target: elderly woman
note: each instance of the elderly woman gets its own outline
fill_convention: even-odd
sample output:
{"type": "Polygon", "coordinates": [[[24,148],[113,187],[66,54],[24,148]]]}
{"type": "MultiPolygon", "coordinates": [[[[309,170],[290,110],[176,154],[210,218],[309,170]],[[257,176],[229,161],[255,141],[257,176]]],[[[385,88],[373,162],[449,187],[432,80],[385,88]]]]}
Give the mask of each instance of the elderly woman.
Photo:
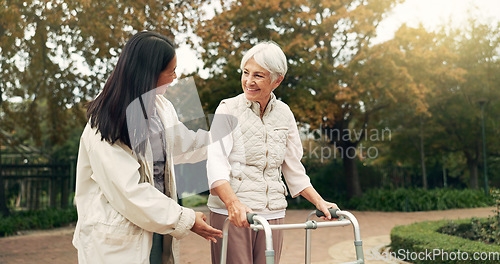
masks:
{"type": "MultiPolygon", "coordinates": [[[[254,212],[264,217],[272,224],[284,224],[287,190],[281,176],[283,174],[292,197],[303,196],[325,213],[327,219],[331,219],[328,209],[338,207],[333,203],[326,202],[313,188],[301,162],[303,151],[294,115],[286,104],[276,99],[273,92],[282,82],[287,71],[287,60],[281,48],[273,42],[264,42],[256,45],[247,52],[241,62],[242,75],[241,80],[243,94],[222,101],[218,107],[211,129],[212,134],[220,144],[214,144],[209,147],[207,166],[208,179],[211,192],[207,205],[211,211],[210,223],[214,228],[221,229],[227,216],[234,226],[230,226],[227,263],[265,263],[265,240],[264,233],[251,230],[246,220],[246,212],[254,212]]],[[[272,231],[275,253],[275,263],[279,263],[283,239],[282,231],[272,231]]],[[[220,263],[221,243],[211,243],[212,263],[220,263]]]]}

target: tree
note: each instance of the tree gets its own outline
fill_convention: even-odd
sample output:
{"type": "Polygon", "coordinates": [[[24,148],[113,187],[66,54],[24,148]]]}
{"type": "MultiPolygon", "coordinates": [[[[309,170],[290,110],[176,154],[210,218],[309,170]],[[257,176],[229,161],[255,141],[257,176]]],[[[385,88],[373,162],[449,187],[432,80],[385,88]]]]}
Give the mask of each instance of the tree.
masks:
{"type": "MultiPolygon", "coordinates": [[[[348,186],[348,194],[352,196],[362,195],[355,162],[358,156],[350,152],[359,141],[341,137],[339,142],[334,132],[346,133],[356,125],[364,129],[372,116],[381,106],[364,109],[362,96],[353,96],[353,86],[357,84],[349,65],[369,43],[370,39],[375,35],[375,29],[384,16],[400,0],[375,0],[325,1],[313,0],[273,1],[256,0],[252,1],[233,1],[224,3],[213,18],[200,22],[195,32],[201,38],[202,58],[210,73],[209,79],[198,82],[202,86],[201,93],[206,108],[212,112],[220,100],[240,93],[239,65],[243,52],[259,41],[266,40],[273,40],[281,46],[288,58],[289,70],[281,87],[275,91],[277,96],[289,104],[300,122],[310,124],[314,128],[320,128],[330,139],[331,144],[342,151],[348,186]]],[[[372,91],[366,89],[359,93],[369,98],[372,91]]]]}
{"type": "MultiPolygon", "coordinates": [[[[1,156],[3,149],[2,150],[3,143],[2,136],[0,136],[0,216],[5,216],[9,215],[9,210],[7,206],[5,191],[4,184],[4,180],[2,172],[2,154],[1,156]]],[[[1,94],[0,97],[0,106],[2,102],[1,94]]]]}
{"type": "MultiPolygon", "coordinates": [[[[399,64],[405,67],[415,84],[423,93],[423,101],[426,106],[426,111],[414,111],[408,108],[403,108],[387,118],[391,126],[396,128],[391,161],[396,162],[411,162],[421,155],[422,168],[427,157],[444,164],[443,157],[463,157],[465,161],[464,168],[469,171],[469,187],[478,189],[478,168],[481,156],[480,115],[479,98],[489,98],[491,108],[498,108],[498,102],[495,98],[499,96],[498,82],[499,66],[497,55],[499,49],[498,28],[470,21],[468,29],[455,29],[445,24],[437,33],[426,32],[423,28],[414,29],[402,26],[391,41],[405,55],[399,64]],[[412,145],[407,143],[413,143],[414,148],[407,148],[412,145]]],[[[488,142],[494,142],[498,132],[492,127],[499,119],[490,114],[488,142]]],[[[422,173],[422,184],[426,186],[425,173],[422,173]]],[[[491,144],[493,152],[498,149],[498,144],[491,144]]]]}
{"type": "MultiPolygon", "coordinates": [[[[106,0],[100,1],[78,0],[32,0],[26,1],[6,0],[0,2],[0,92],[1,109],[0,116],[0,126],[16,138],[16,142],[34,145],[42,150],[50,159],[54,159],[60,146],[66,144],[74,130],[83,127],[86,121],[84,104],[98,93],[111,71],[127,39],[137,31],[154,30],[169,36],[185,31],[196,16],[200,0],[186,1],[176,0],[172,1],[148,0],[139,1],[123,0],[106,0]]],[[[0,200],[1,207],[6,202],[0,200]]]]}
{"type": "MultiPolygon", "coordinates": [[[[442,146],[453,151],[461,152],[465,156],[469,175],[469,186],[475,189],[479,188],[478,179],[478,169],[480,165],[482,152],[480,101],[486,101],[490,109],[498,108],[500,92],[499,82],[500,68],[500,62],[498,56],[500,48],[500,23],[494,26],[480,23],[471,18],[467,28],[442,30],[447,33],[443,36],[443,44],[455,53],[457,57],[453,64],[465,70],[464,81],[442,90],[439,104],[435,104],[433,111],[439,123],[444,129],[444,137],[454,142],[444,141],[449,144],[442,146]]],[[[499,136],[499,131],[490,127],[488,141],[493,143],[495,138],[499,136]]],[[[499,120],[498,115],[487,115],[490,125],[499,120]]],[[[492,151],[498,151],[498,145],[491,145],[492,151]]]]}
{"type": "Polygon", "coordinates": [[[6,124],[11,132],[21,128],[26,128],[26,133],[16,135],[25,140],[32,140],[34,144],[47,150],[56,145],[63,143],[73,126],[82,126],[85,122],[82,104],[96,95],[102,86],[127,39],[135,32],[143,30],[155,30],[170,36],[185,29],[189,23],[188,15],[196,9],[196,1],[146,1],[115,0],[95,1],[82,0],[72,1],[57,1],[53,0],[43,1],[34,0],[30,1],[3,1],[0,13],[0,61],[1,73],[0,94],[6,99],[3,105],[2,126],[6,124]],[[12,100],[24,102],[22,108],[13,110],[12,100]],[[41,126],[45,121],[46,127],[41,126]]]}
{"type": "MultiPolygon", "coordinates": [[[[388,115],[385,119],[390,121],[384,125],[394,128],[395,141],[391,144],[395,153],[396,163],[420,161],[422,188],[427,189],[426,156],[426,150],[429,146],[429,135],[433,134],[437,127],[432,123],[433,113],[429,111],[429,106],[436,103],[436,96],[442,88],[456,85],[462,80],[463,70],[453,65],[452,61],[456,56],[441,43],[442,41],[437,34],[427,31],[421,26],[417,28],[410,28],[404,25],[395,33],[395,38],[384,43],[389,47],[385,51],[399,50],[399,55],[392,61],[406,70],[409,77],[413,93],[418,99],[412,101],[413,107],[408,107],[407,103],[398,106],[394,112],[388,115]]],[[[406,100],[411,99],[411,93],[409,93],[406,100]]]]}

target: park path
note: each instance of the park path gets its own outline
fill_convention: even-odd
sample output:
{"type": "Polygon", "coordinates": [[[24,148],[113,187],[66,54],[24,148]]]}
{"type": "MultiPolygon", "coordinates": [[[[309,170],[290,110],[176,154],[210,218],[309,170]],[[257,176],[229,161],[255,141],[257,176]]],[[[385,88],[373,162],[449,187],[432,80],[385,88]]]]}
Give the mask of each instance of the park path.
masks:
{"type": "MultiPolygon", "coordinates": [[[[0,238],[0,264],[10,264],[19,263],[28,264],[32,263],[41,264],[66,264],[77,263],[77,253],[71,243],[74,228],[73,226],[45,231],[31,231],[15,236],[0,238]]],[[[493,214],[493,206],[484,208],[460,209],[451,210],[423,212],[379,212],[351,211],[356,217],[360,225],[361,234],[366,262],[374,264],[383,263],[392,263],[378,259],[374,252],[390,243],[390,231],[394,226],[429,220],[452,219],[475,217],[485,217],[493,214]]],[[[312,263],[319,264],[326,264],[337,263],[355,260],[353,241],[353,231],[351,226],[313,230],[312,235],[312,263]]],[[[181,264],[209,264],[210,253],[209,242],[191,232],[181,243],[181,264]]],[[[286,230],[284,236],[284,243],[281,264],[297,264],[304,263],[304,230],[286,230]]],[[[287,210],[285,223],[300,223],[306,220],[309,210],[287,210]]],[[[205,212],[209,216],[207,207],[199,207],[194,210],[205,212]]]]}

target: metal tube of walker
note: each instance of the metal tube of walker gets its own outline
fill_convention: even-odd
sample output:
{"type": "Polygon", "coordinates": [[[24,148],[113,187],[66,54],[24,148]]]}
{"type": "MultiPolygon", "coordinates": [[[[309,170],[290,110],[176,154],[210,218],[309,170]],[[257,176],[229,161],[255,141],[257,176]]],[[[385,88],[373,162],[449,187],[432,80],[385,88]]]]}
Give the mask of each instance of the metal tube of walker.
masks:
{"type": "Polygon", "coordinates": [[[364,255],[362,247],[362,242],[360,232],[359,224],[356,218],[350,212],[342,211],[338,211],[337,214],[341,216],[345,216],[352,223],[354,232],[354,242],[357,260],[361,263],[364,263],[364,255]]]}
{"type": "MultiPolygon", "coordinates": [[[[266,264],[274,264],[274,259],[275,253],[273,247],[272,232],[271,228],[269,224],[265,218],[254,214],[247,214],[247,219],[251,226],[251,227],[255,227],[254,222],[256,222],[262,226],[265,233],[266,249],[265,253],[266,257],[266,264]]],[[[227,217],[223,225],[223,234],[221,251],[221,255],[220,264],[226,264],[227,260],[227,251],[228,237],[228,233],[230,222],[227,217]]]]}
{"type": "Polygon", "coordinates": [[[228,218],[227,218],[224,223],[223,226],[223,234],[222,241],[221,254],[220,263],[222,264],[226,264],[227,260],[227,251],[228,237],[228,233],[230,222],[228,218]]]}
{"type": "MultiPolygon", "coordinates": [[[[263,217],[258,215],[253,215],[253,220],[259,224],[262,225],[264,230],[266,239],[265,238],[266,244],[266,249],[265,253],[266,259],[266,264],[274,264],[275,250],[274,252],[273,246],[272,231],[270,226],[267,220],[263,217]]],[[[252,224],[251,227],[253,226],[252,224]]]]}
{"type": "MultiPolygon", "coordinates": [[[[311,231],[310,229],[306,229],[305,246],[305,264],[311,264],[311,249],[312,245],[311,238],[311,231]]],[[[310,218],[310,217],[315,214],[312,212],[308,215],[307,220],[308,222],[310,218]]]]}
{"type": "MultiPolygon", "coordinates": [[[[362,247],[362,240],[361,240],[359,224],[356,218],[349,212],[343,211],[336,209],[328,209],[333,218],[338,218],[342,216],[346,217],[351,223],[353,227],[354,233],[354,242],[357,261],[352,263],[364,263],[364,255],[362,247]]],[[[310,229],[306,229],[306,264],[311,264],[311,233],[310,229]]],[[[317,210],[309,214],[307,221],[314,213],[319,217],[325,215],[321,211],[317,210]]]]}
{"type": "MultiPolygon", "coordinates": [[[[305,259],[305,264],[310,264],[311,262],[311,249],[312,245],[311,238],[311,228],[306,228],[306,232],[305,259]]],[[[310,213],[307,218],[307,222],[309,222],[310,217],[314,215],[319,216],[317,217],[324,216],[324,213],[319,210],[317,210],[310,213]]],[[[336,213],[339,209],[329,209],[329,213],[330,213],[332,218],[338,218],[338,217],[336,213]]],[[[317,225],[314,225],[314,228],[317,228],[317,225]]]]}
{"type": "MultiPolygon", "coordinates": [[[[276,225],[270,225],[264,217],[253,214],[247,214],[247,219],[251,226],[255,230],[264,230],[266,239],[266,250],[265,252],[267,264],[274,264],[274,257],[275,253],[273,248],[272,235],[272,229],[289,229],[306,228],[306,241],[305,264],[311,264],[311,229],[315,229],[319,227],[339,226],[352,224],[354,232],[354,241],[357,261],[351,263],[364,263],[364,257],[360,233],[359,224],[356,218],[349,212],[343,211],[336,209],[330,209],[330,213],[334,219],[343,216],[349,220],[342,220],[334,222],[321,222],[309,221],[309,219],[315,212],[317,216],[321,216],[322,212],[320,211],[312,212],[308,217],[306,223],[300,224],[276,225]]],[[[230,222],[227,218],[223,226],[223,237],[221,253],[221,264],[226,264],[227,258],[227,251],[228,231],[230,222]]]]}

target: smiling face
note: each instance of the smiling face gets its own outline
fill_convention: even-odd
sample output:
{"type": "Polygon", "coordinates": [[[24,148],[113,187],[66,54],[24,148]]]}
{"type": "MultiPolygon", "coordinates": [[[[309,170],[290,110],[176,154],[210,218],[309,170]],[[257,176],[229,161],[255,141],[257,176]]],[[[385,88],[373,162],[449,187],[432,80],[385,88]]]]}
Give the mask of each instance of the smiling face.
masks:
{"type": "Polygon", "coordinates": [[[173,82],[177,77],[175,70],[176,70],[177,64],[177,60],[176,56],[174,56],[165,69],[160,74],[157,83],[157,94],[164,94],[169,84],[173,82]]]}
{"type": "Polygon", "coordinates": [[[254,58],[248,60],[243,69],[242,77],[241,78],[242,88],[247,99],[251,101],[256,101],[260,103],[261,113],[262,113],[266,106],[270,98],[270,95],[273,90],[278,87],[284,77],[280,76],[274,81],[272,81],[270,72],[262,67],[256,62],[254,58]]]}

